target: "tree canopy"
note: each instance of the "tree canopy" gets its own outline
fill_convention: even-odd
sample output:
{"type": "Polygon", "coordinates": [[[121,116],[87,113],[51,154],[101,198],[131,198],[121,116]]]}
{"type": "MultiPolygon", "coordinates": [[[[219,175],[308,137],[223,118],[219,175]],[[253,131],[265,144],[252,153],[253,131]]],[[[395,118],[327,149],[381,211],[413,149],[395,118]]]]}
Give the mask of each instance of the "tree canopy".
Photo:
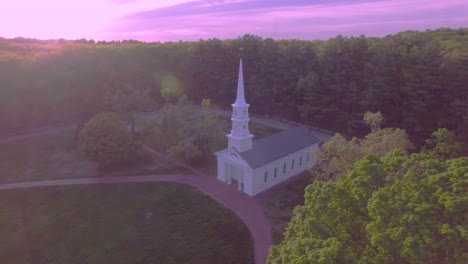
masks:
{"type": "Polygon", "coordinates": [[[381,124],[383,120],[383,115],[379,112],[374,113],[370,112],[366,112],[364,115],[363,121],[368,125],[370,126],[371,130],[371,132],[374,132],[380,129],[381,124]]]}
{"type": "Polygon", "coordinates": [[[293,217],[286,231],[284,242],[272,248],[269,259],[269,263],[427,263],[464,263],[468,258],[466,250],[468,246],[468,227],[466,221],[468,217],[468,183],[467,179],[468,169],[468,157],[444,160],[436,156],[423,153],[408,154],[399,149],[383,157],[369,155],[356,163],[350,171],[335,181],[328,182],[316,181],[306,188],[304,205],[295,208],[293,217]]]}
{"type": "Polygon", "coordinates": [[[467,140],[468,28],[452,29],[442,28],[423,32],[408,31],[380,38],[338,36],[325,41],[275,40],[249,35],[229,40],[210,39],[193,42],[163,43],[143,43],[135,41],[109,42],[53,40],[45,41],[26,39],[0,39],[0,121],[4,130],[14,130],[86,119],[102,111],[115,111],[110,102],[126,98],[132,101],[133,96],[127,88],[133,89],[160,105],[167,101],[174,103],[183,91],[193,103],[206,98],[211,98],[214,104],[228,107],[235,97],[239,49],[243,48],[244,67],[247,100],[251,105],[252,113],[273,115],[336,131],[346,135],[361,136],[368,132],[362,117],[366,111],[379,112],[385,117],[381,125],[388,127],[399,127],[405,130],[416,145],[421,146],[430,133],[441,126],[453,131],[459,139],[467,140]]]}
{"type": "MultiPolygon", "coordinates": [[[[354,137],[349,141],[338,133],[328,141],[324,143],[320,151],[317,156],[317,162],[309,169],[315,179],[326,180],[324,181],[335,180],[351,168],[359,160],[368,155],[376,155],[381,157],[395,150],[402,150],[406,151],[412,149],[413,145],[410,141],[405,131],[401,129],[389,128],[380,129],[380,123],[384,118],[379,112],[375,113],[368,112],[364,115],[364,119],[370,125],[372,132],[361,139],[354,137]]],[[[452,133],[452,139],[451,143],[456,142],[452,133]]]]}
{"type": "Polygon", "coordinates": [[[164,105],[161,112],[162,116],[161,120],[155,120],[146,125],[143,131],[143,136],[153,147],[162,152],[168,153],[172,157],[189,163],[206,161],[215,157],[213,153],[220,150],[226,145],[225,134],[219,118],[207,111],[211,103],[211,99],[206,99],[202,100],[200,109],[194,107],[187,102],[185,95],[179,95],[180,97],[176,103],[172,103],[168,101],[164,105]],[[199,111],[194,113],[192,111],[199,111]]]}
{"type": "Polygon", "coordinates": [[[107,112],[105,113],[101,113],[92,118],[84,127],[79,134],[78,146],[90,159],[97,162],[103,167],[108,167],[119,164],[125,164],[136,159],[137,145],[132,136],[128,131],[126,125],[122,122],[117,114],[112,112],[107,112]]]}

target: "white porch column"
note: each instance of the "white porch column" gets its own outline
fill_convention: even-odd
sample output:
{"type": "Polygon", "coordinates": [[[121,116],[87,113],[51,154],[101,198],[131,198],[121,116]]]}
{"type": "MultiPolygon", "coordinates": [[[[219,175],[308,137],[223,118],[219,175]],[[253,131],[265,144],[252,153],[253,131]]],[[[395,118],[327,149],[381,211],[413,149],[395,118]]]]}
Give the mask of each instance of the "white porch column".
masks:
{"type": "Polygon", "coordinates": [[[238,180],[238,190],[241,191],[242,191],[242,186],[244,179],[244,172],[243,168],[239,167],[241,168],[238,168],[239,175],[238,180]]]}
{"type": "Polygon", "coordinates": [[[226,168],[227,168],[226,173],[227,184],[231,184],[232,172],[232,165],[226,162],[225,164],[226,168]]]}
{"type": "Polygon", "coordinates": [[[218,180],[222,181],[222,182],[226,183],[227,179],[226,177],[227,177],[226,163],[224,157],[222,156],[218,156],[217,159],[217,167],[218,165],[217,172],[217,176],[218,180]]]}

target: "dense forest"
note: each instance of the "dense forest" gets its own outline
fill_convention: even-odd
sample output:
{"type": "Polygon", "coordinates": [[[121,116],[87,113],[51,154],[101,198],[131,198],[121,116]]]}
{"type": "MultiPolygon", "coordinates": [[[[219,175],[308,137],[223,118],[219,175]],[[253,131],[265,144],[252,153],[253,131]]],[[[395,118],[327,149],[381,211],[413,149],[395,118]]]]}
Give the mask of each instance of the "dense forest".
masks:
{"type": "Polygon", "coordinates": [[[136,91],[146,95],[159,105],[164,103],[160,87],[169,81],[181,86],[190,100],[197,102],[209,97],[215,105],[227,107],[232,103],[235,93],[239,52],[243,53],[247,100],[252,106],[251,113],[273,115],[351,135],[363,135],[367,129],[361,118],[366,111],[380,111],[385,117],[384,126],[405,128],[412,141],[418,146],[436,129],[442,127],[455,131],[459,138],[466,142],[468,133],[468,28],[456,29],[441,29],[422,32],[408,31],[380,38],[338,36],[325,41],[280,40],[266,39],[250,35],[230,40],[211,39],[194,42],[160,43],[145,43],[134,41],[110,42],[53,40],[45,41],[19,38],[13,39],[0,39],[0,121],[3,132],[85,120],[97,113],[110,110],[112,98],[130,96],[136,91]]]}

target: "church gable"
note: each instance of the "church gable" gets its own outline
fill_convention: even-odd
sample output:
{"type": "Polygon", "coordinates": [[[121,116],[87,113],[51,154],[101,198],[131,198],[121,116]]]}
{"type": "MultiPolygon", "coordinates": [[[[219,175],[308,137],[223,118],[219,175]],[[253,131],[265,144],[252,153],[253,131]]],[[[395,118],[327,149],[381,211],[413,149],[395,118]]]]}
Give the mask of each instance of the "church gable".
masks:
{"type": "Polygon", "coordinates": [[[245,161],[237,150],[233,148],[228,148],[223,150],[222,150],[215,153],[218,157],[219,158],[221,157],[227,160],[229,160],[244,166],[245,167],[250,167],[250,165],[245,161]]]}

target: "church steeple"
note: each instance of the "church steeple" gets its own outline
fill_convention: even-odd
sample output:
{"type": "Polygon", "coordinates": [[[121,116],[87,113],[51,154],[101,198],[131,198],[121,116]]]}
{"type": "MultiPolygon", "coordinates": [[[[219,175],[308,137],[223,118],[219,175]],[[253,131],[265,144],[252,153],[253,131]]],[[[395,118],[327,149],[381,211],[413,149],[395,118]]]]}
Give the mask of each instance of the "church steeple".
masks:
{"type": "Polygon", "coordinates": [[[240,59],[239,70],[238,78],[237,93],[236,102],[235,100],[235,105],[246,105],[244,90],[243,70],[243,68],[242,59],[240,59]]]}
{"type": "Polygon", "coordinates": [[[249,119],[248,110],[249,104],[246,103],[245,98],[244,89],[243,70],[242,59],[240,59],[236,101],[232,104],[233,110],[232,118],[231,119],[232,123],[232,127],[231,132],[228,136],[228,147],[232,147],[241,152],[248,150],[252,148],[252,141],[253,135],[250,134],[248,129],[249,119]]]}

